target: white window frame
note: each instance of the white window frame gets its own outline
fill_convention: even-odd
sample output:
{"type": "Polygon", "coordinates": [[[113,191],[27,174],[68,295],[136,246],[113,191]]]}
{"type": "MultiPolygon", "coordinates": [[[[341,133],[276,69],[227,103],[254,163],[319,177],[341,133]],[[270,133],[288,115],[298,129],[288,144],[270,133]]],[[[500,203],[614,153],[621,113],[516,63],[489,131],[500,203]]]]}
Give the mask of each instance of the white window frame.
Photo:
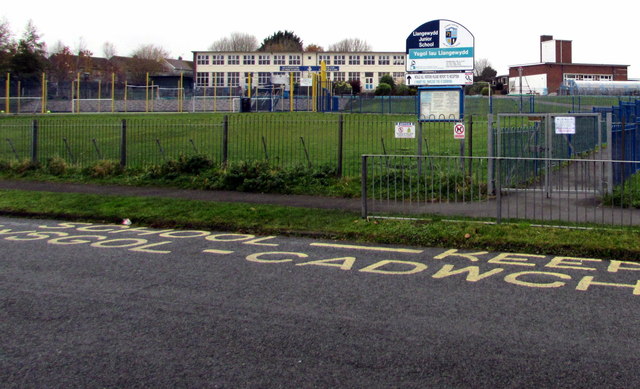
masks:
{"type": "Polygon", "coordinates": [[[301,65],[301,56],[299,55],[289,55],[289,65],[301,65]]]}
{"type": "Polygon", "coordinates": [[[258,64],[261,65],[270,65],[271,63],[271,56],[269,55],[259,55],[258,58],[258,64]]]}
{"type": "Polygon", "coordinates": [[[243,65],[255,65],[255,55],[246,54],[244,55],[243,56],[243,65]]]}
{"type": "Polygon", "coordinates": [[[218,54],[215,54],[211,55],[211,65],[224,65],[224,55],[218,54]]]}
{"type": "Polygon", "coordinates": [[[209,65],[210,63],[210,58],[208,54],[197,54],[196,57],[196,64],[199,65],[209,65]]]}

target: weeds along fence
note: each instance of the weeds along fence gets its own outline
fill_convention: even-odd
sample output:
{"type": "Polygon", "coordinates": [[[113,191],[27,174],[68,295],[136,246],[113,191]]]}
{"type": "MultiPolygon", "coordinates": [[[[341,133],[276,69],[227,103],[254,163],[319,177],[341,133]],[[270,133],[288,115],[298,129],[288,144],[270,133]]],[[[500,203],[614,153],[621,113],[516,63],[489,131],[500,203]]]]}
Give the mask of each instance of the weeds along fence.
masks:
{"type": "Polygon", "coordinates": [[[277,167],[287,167],[301,165],[312,167],[329,166],[341,174],[349,176],[360,176],[360,156],[364,154],[411,155],[435,154],[440,155],[487,155],[486,139],[488,122],[483,118],[470,116],[466,118],[467,138],[463,142],[453,139],[453,123],[416,123],[416,132],[413,138],[397,138],[394,125],[399,122],[415,122],[415,117],[411,115],[273,114],[198,115],[187,118],[183,116],[144,116],[121,119],[110,116],[42,116],[35,119],[17,116],[0,118],[0,160],[45,162],[51,158],[61,158],[71,166],[83,168],[102,160],[116,160],[123,166],[136,168],[159,164],[185,156],[200,155],[219,163],[259,161],[267,161],[277,167]]]}
{"type": "Polygon", "coordinates": [[[637,207],[640,190],[636,182],[610,188],[605,185],[615,169],[635,162],[588,159],[549,159],[502,157],[367,155],[362,157],[362,217],[416,217],[453,215],[500,222],[528,220],[546,224],[577,224],[640,225],[640,211],[637,207]],[[522,164],[544,163],[548,166],[547,173],[525,183],[508,173],[516,167],[522,164]],[[490,178],[486,174],[492,164],[495,172],[490,178]]]}

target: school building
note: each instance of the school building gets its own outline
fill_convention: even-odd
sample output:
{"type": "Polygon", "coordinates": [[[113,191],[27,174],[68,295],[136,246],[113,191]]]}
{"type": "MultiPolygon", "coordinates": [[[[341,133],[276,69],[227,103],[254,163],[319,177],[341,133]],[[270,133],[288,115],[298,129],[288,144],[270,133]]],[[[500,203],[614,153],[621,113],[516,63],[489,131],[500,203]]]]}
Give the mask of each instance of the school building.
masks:
{"type": "Polygon", "coordinates": [[[398,84],[405,82],[405,62],[406,54],[402,52],[240,52],[193,51],[194,82],[195,88],[223,87],[245,87],[251,82],[252,87],[279,84],[288,86],[292,74],[295,84],[300,84],[302,79],[310,78],[312,73],[318,73],[322,62],[326,63],[328,80],[336,82],[360,81],[362,92],[374,92],[382,76],[391,75],[398,84]]]}

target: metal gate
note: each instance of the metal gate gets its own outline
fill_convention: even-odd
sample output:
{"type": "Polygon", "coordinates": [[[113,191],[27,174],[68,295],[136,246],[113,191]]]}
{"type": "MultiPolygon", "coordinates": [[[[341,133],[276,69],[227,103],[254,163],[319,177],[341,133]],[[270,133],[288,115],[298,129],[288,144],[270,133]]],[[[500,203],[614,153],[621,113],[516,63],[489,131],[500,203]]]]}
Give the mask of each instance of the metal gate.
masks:
{"type": "Polygon", "coordinates": [[[606,155],[602,155],[608,134],[604,121],[598,113],[593,114],[499,114],[495,130],[489,132],[489,148],[491,157],[495,157],[490,172],[494,184],[499,185],[502,191],[543,191],[548,198],[552,192],[596,192],[600,194],[609,187],[606,183],[609,176],[608,164],[594,162],[611,159],[606,155]],[[587,159],[595,163],[576,162],[587,159]],[[496,160],[501,164],[496,170],[496,160]]]}

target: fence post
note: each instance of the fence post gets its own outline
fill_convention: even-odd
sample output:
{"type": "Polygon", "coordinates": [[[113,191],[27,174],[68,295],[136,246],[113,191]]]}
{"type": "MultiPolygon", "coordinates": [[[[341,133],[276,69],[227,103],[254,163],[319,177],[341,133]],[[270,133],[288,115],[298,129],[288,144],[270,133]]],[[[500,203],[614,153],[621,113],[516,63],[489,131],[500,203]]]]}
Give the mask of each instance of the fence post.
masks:
{"type": "Polygon", "coordinates": [[[223,124],[222,145],[222,164],[226,166],[228,159],[228,115],[225,115],[223,119],[223,124]]]}
{"type": "Polygon", "coordinates": [[[38,162],[38,133],[39,125],[37,120],[33,120],[32,123],[32,140],[31,155],[31,159],[34,164],[38,162]]]}
{"type": "Polygon", "coordinates": [[[606,122],[607,140],[608,146],[606,149],[606,155],[605,159],[609,161],[606,165],[607,182],[606,186],[607,194],[612,194],[613,192],[614,181],[613,176],[613,166],[612,162],[613,156],[613,150],[614,144],[612,136],[613,136],[612,127],[612,113],[608,112],[606,115],[606,122]]]}
{"type": "Polygon", "coordinates": [[[495,156],[494,143],[493,118],[493,114],[487,114],[487,144],[488,156],[489,158],[487,162],[488,171],[487,172],[487,182],[488,186],[487,190],[488,194],[494,193],[494,161],[495,156]]]}
{"type": "Polygon", "coordinates": [[[367,156],[363,154],[361,161],[361,205],[362,203],[361,210],[361,217],[365,220],[368,216],[367,201],[367,156]]]}
{"type": "Polygon", "coordinates": [[[343,114],[340,114],[338,122],[338,144],[337,167],[337,173],[338,177],[342,177],[343,173],[343,146],[344,124],[344,119],[343,114]]]}
{"type": "Polygon", "coordinates": [[[120,167],[125,168],[127,164],[127,124],[126,119],[122,119],[121,125],[121,129],[120,152],[120,167]]]}
{"type": "Polygon", "coordinates": [[[496,175],[497,179],[495,180],[496,200],[496,220],[497,224],[500,224],[502,219],[502,207],[501,184],[501,165],[502,159],[500,156],[495,159],[496,169],[496,175]]]}
{"type": "Polygon", "coordinates": [[[468,134],[468,154],[470,158],[469,159],[468,168],[469,172],[469,176],[473,175],[472,171],[473,165],[473,115],[471,115],[473,114],[469,115],[469,127],[467,132],[468,134]]]}
{"type": "Polygon", "coordinates": [[[418,120],[417,132],[416,136],[417,140],[417,153],[419,157],[417,161],[418,163],[418,173],[421,177],[422,173],[422,166],[423,146],[423,134],[422,129],[423,131],[422,122],[418,120]]]}

